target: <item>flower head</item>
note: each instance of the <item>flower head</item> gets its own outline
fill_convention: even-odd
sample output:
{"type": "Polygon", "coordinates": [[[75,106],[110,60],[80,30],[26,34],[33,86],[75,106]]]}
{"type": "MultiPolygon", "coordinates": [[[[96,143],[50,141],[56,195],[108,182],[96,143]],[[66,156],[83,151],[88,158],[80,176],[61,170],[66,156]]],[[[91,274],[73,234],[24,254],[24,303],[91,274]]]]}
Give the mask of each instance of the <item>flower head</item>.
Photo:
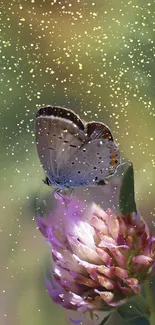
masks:
{"type": "Polygon", "coordinates": [[[115,215],[113,211],[109,209],[105,211],[94,203],[87,204],[73,197],[71,202],[65,205],[63,201],[58,201],[58,205],[55,213],[60,217],[56,223],[52,215],[45,218],[37,217],[38,227],[48,242],[52,253],[52,261],[51,279],[46,282],[47,288],[52,300],[68,309],[83,311],[88,310],[97,310],[101,309],[105,310],[125,303],[128,297],[140,292],[140,285],[151,273],[155,264],[155,237],[152,236],[144,220],[141,217],[139,224],[134,213],[123,216],[121,215],[115,215]]]}

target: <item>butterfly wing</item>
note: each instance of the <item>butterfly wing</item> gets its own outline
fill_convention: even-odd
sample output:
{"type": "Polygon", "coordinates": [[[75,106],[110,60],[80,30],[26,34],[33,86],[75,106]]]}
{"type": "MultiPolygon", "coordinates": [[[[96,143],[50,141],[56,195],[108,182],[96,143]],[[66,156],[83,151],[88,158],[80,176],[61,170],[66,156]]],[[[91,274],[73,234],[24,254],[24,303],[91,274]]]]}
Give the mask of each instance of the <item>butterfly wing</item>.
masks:
{"type": "Polygon", "coordinates": [[[71,159],[68,163],[68,165],[64,171],[66,178],[66,182],[70,182],[70,186],[95,185],[95,184],[100,185],[104,184],[104,179],[114,173],[117,167],[120,163],[120,156],[117,145],[113,141],[113,137],[109,128],[105,124],[96,122],[91,122],[86,125],[86,138],[85,142],[71,159]]]}
{"type": "Polygon", "coordinates": [[[71,187],[85,185],[104,184],[104,178],[114,173],[120,161],[119,152],[117,146],[113,141],[113,137],[109,128],[105,124],[96,122],[85,123],[73,112],[71,110],[60,107],[55,107],[47,106],[39,109],[36,115],[36,138],[38,154],[44,169],[52,184],[60,187],[71,186],[71,187]]]}
{"type": "Polygon", "coordinates": [[[113,136],[111,132],[111,131],[108,126],[103,123],[99,122],[90,122],[86,124],[86,129],[87,139],[91,140],[100,139],[109,140],[113,141],[113,136]]]}
{"type": "Polygon", "coordinates": [[[37,149],[40,160],[43,167],[52,184],[60,183],[65,183],[64,175],[63,171],[64,167],[68,165],[68,161],[70,157],[74,155],[85,139],[84,125],[80,118],[75,114],[71,111],[64,108],[47,106],[39,109],[36,115],[36,137],[37,149]]]}

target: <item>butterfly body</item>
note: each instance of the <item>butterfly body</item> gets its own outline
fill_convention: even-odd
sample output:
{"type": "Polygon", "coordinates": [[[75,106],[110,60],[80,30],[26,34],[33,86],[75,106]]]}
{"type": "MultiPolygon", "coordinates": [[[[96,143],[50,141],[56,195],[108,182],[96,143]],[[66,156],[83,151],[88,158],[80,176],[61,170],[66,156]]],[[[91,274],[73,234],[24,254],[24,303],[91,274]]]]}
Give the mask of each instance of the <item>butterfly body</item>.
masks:
{"type": "Polygon", "coordinates": [[[48,184],[56,187],[60,189],[68,188],[78,186],[83,186],[104,185],[104,179],[114,173],[120,162],[120,158],[118,149],[116,145],[113,141],[113,137],[109,128],[105,124],[98,122],[91,122],[87,123],[83,121],[71,110],[60,107],[45,106],[39,109],[36,115],[36,139],[38,154],[48,179],[48,184]]]}

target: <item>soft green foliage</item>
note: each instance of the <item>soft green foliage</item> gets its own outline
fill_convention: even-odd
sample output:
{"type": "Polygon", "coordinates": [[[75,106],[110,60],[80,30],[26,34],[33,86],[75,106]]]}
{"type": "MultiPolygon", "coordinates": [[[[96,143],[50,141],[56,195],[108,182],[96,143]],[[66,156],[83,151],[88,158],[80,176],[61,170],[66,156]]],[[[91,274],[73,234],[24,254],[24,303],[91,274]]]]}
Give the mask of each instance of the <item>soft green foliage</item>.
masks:
{"type": "Polygon", "coordinates": [[[119,207],[122,214],[125,215],[128,213],[137,212],[135,200],[134,187],[134,172],[132,163],[131,163],[128,165],[123,177],[120,189],[119,203],[119,207]]]}

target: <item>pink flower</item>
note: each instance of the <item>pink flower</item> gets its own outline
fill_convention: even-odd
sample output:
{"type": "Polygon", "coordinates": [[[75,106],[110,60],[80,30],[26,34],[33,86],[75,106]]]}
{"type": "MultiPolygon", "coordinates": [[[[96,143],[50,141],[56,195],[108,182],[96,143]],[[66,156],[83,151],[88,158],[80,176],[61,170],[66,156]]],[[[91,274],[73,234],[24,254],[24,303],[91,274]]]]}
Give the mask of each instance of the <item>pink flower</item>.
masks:
{"type": "Polygon", "coordinates": [[[37,217],[38,227],[46,239],[50,247],[52,254],[52,259],[51,278],[46,283],[48,291],[53,301],[60,304],[65,308],[79,311],[94,310],[106,310],[110,308],[118,306],[126,302],[129,297],[140,292],[141,288],[141,283],[152,273],[155,263],[155,237],[152,236],[144,220],[141,217],[139,224],[134,213],[125,216],[119,215],[115,215],[111,209],[103,210],[94,203],[87,204],[73,197],[71,202],[65,205],[63,201],[59,201],[54,214],[60,217],[56,219],[52,214],[46,218],[37,217]]]}

